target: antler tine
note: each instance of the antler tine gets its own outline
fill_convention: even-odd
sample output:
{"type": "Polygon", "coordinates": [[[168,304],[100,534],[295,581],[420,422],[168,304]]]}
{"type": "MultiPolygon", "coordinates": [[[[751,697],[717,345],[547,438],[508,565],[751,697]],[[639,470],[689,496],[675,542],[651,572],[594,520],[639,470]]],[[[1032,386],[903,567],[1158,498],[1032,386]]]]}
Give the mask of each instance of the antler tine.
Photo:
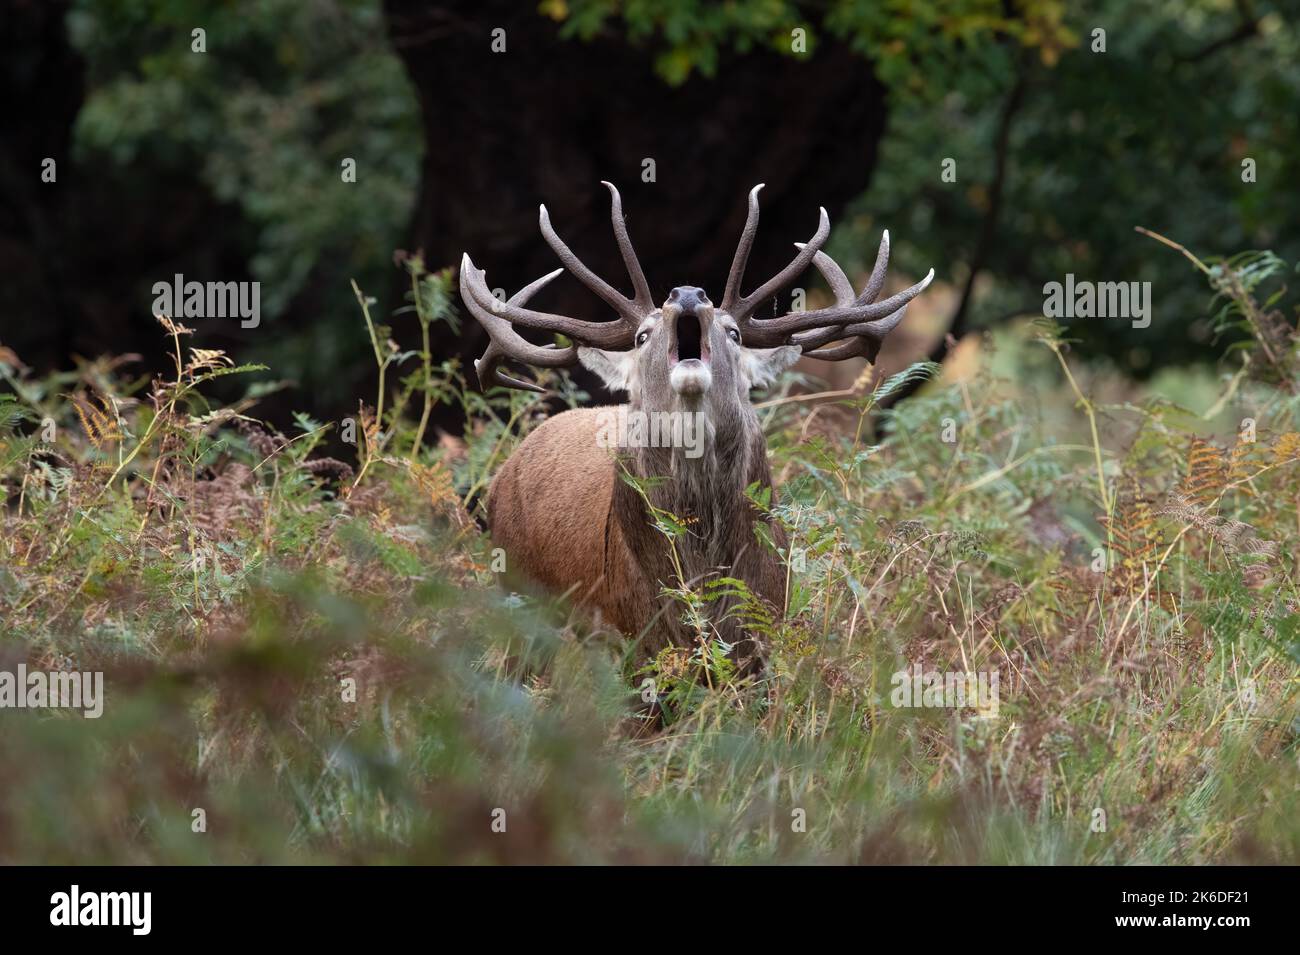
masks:
{"type": "Polygon", "coordinates": [[[805,356],[827,361],[836,361],[845,360],[855,357],[863,357],[874,364],[882,343],[874,340],[860,337],[853,337],[837,345],[812,351],[805,352],[805,356]]]}
{"type": "Polygon", "coordinates": [[[634,330],[652,309],[649,290],[631,247],[621,215],[621,197],[613,190],[612,218],[614,222],[615,235],[637,292],[637,299],[628,299],[598,276],[578,258],[553,229],[545,204],[540,206],[539,222],[543,236],[566,268],[570,272],[618,313],[621,321],[617,325],[634,330]]]}
{"type": "MultiPolygon", "coordinates": [[[[838,308],[846,308],[856,304],[866,304],[872,301],[883,285],[890,250],[888,230],[884,230],[872,272],[861,295],[855,293],[851,282],[835,261],[827,254],[819,251],[814,258],[814,263],[830,286],[838,308]]],[[[794,335],[791,340],[806,351],[847,335],[843,326],[830,325],[794,335]]],[[[795,243],[796,247],[801,247],[802,243],[795,243]]]]}
{"type": "Polygon", "coordinates": [[[804,355],[824,360],[841,360],[862,355],[873,363],[885,337],[904,319],[908,306],[904,305],[891,315],[875,321],[828,328],[793,336],[792,342],[801,346],[804,355]],[[838,340],[839,344],[823,348],[817,346],[838,340]]]}
{"type": "MultiPolygon", "coordinates": [[[[902,309],[931,283],[934,273],[931,269],[924,279],[907,289],[879,302],[860,306],[856,304],[848,308],[834,307],[803,313],[799,326],[806,331],[789,337],[793,343],[807,349],[831,341],[852,336],[882,337],[894,329],[902,318],[902,309]]],[[[796,327],[792,324],[782,328],[781,332],[787,333],[796,327]]]]}
{"type": "Polygon", "coordinates": [[[929,285],[935,275],[932,268],[922,281],[880,302],[873,301],[883,287],[890,249],[888,230],[883,233],[874,268],[862,293],[854,297],[851,285],[838,265],[828,256],[818,251],[813,261],[831,286],[836,302],[836,306],[805,313],[805,318],[816,320],[809,330],[793,335],[790,340],[801,347],[805,354],[827,360],[840,360],[863,355],[873,362],[884,338],[905,318],[907,304],[929,285]],[[840,339],[841,344],[815,351],[811,350],[840,339]]]}
{"type": "Polygon", "coordinates": [[[749,295],[743,297],[730,313],[742,325],[742,330],[756,308],[791,282],[803,272],[829,236],[830,228],[829,216],[824,208],[819,208],[819,225],[815,234],[786,267],[749,295]]]}
{"type": "MultiPolygon", "coordinates": [[[[836,297],[836,306],[800,313],[791,313],[772,319],[747,319],[741,322],[746,344],[764,347],[777,345],[789,340],[806,348],[846,336],[844,330],[833,326],[865,325],[891,315],[926,288],[933,277],[933,269],[921,282],[881,302],[871,301],[883,285],[885,269],[888,259],[888,240],[886,236],[882,241],[875,268],[862,294],[850,299],[851,289],[843,272],[830,258],[814,248],[812,243],[796,244],[803,254],[815,253],[810,257],[831,285],[836,297]],[[813,334],[799,334],[811,331],[818,330],[813,334]]],[[[892,328],[892,323],[886,328],[882,325],[871,325],[862,334],[882,334],[892,328]]]]}
{"type": "Polygon", "coordinates": [[[759,219],[759,211],[758,194],[765,184],[761,182],[752,188],[748,196],[748,208],[747,219],[734,255],[721,306],[722,310],[729,313],[741,297],[741,285],[749,256],[757,230],[759,219]]]}
{"type": "Polygon", "coordinates": [[[562,273],[564,269],[557,269],[535,280],[516,293],[504,304],[491,296],[497,307],[483,305],[479,288],[486,289],[485,272],[476,269],[467,254],[462,261],[460,284],[462,296],[471,312],[489,333],[490,342],[482,357],[474,363],[481,390],[494,384],[541,393],[546,390],[533,383],[503,375],[498,366],[508,358],[539,367],[570,367],[578,363],[576,347],[561,348],[552,344],[536,345],[522,338],[514,329],[510,319],[496,312],[510,314],[507,309],[516,309],[524,313],[542,315],[522,308],[533,295],[562,273]]]}
{"type": "Polygon", "coordinates": [[[857,304],[866,304],[874,301],[876,297],[884,286],[885,276],[890,255],[890,241],[888,229],[884,229],[874,265],[869,279],[860,296],[855,299],[857,304]]]}
{"type": "Polygon", "coordinates": [[[510,323],[539,330],[560,333],[590,346],[613,349],[627,348],[631,343],[633,331],[621,322],[593,322],[527,309],[512,301],[503,302],[492,295],[485,282],[485,272],[476,269],[466,253],[462,263],[462,295],[469,304],[477,305],[476,318],[481,310],[510,323]]]}
{"type": "MultiPolygon", "coordinates": [[[[818,251],[814,257],[813,262],[830,286],[837,305],[843,307],[848,306],[854,303],[856,296],[851,282],[835,261],[824,252],[818,251]]],[[[796,247],[802,248],[804,243],[795,243],[796,247]]]]}
{"type": "Polygon", "coordinates": [[[611,192],[611,220],[617,243],[635,292],[633,303],[641,313],[642,317],[654,309],[651,291],[631,241],[623,215],[620,191],[611,182],[601,181],[611,192]]]}
{"type": "MultiPolygon", "coordinates": [[[[852,306],[858,298],[850,281],[838,264],[826,253],[818,251],[813,260],[814,264],[830,286],[837,306],[842,309],[852,306]]],[[[845,336],[843,326],[831,325],[827,327],[815,327],[811,330],[798,333],[791,337],[791,342],[799,345],[806,351],[845,336]]],[[[882,245],[884,256],[878,253],[876,266],[864,294],[869,291],[876,279],[878,270],[883,281],[882,258],[887,258],[887,230],[882,245]]],[[[812,314],[820,316],[824,310],[819,310],[812,314]]],[[[796,247],[802,247],[803,243],[795,243],[796,247]]]]}
{"type": "MultiPolygon", "coordinates": [[[[802,273],[828,238],[830,230],[829,216],[824,208],[820,208],[818,229],[808,242],[800,246],[800,251],[786,267],[749,295],[741,295],[740,290],[746,265],[757,229],[759,215],[758,192],[762,188],[761,184],[752,189],[749,195],[749,214],[734,258],[725,293],[722,308],[739,323],[743,334],[747,334],[753,326],[752,314],[759,305],[802,273]]],[[[775,326],[765,326],[774,330],[775,326]]]]}
{"type": "Polygon", "coordinates": [[[488,332],[491,341],[484,355],[475,364],[481,388],[493,383],[535,391],[543,390],[530,383],[501,374],[498,365],[508,358],[539,367],[562,367],[577,364],[576,348],[531,344],[514,330],[514,325],[563,334],[582,345],[616,350],[630,348],[639,322],[654,309],[649,286],[634,250],[623,219],[621,197],[616,187],[605,181],[611,193],[611,220],[615,237],[636,293],[632,300],[625,297],[591,271],[553,231],[545,205],[540,206],[539,221],[543,236],[565,266],[535,281],[503,303],[493,295],[486,285],[485,273],[474,266],[467,253],[463,256],[460,281],[462,296],[470,310],[488,332]],[[591,322],[523,308],[532,295],[566,269],[619,313],[618,322],[591,322]]]}

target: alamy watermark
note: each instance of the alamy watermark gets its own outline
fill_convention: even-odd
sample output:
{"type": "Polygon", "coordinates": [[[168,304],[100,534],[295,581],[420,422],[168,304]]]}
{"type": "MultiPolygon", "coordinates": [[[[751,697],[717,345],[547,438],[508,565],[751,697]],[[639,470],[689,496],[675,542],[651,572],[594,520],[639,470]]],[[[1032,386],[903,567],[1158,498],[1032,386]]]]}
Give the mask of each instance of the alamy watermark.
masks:
{"type": "Polygon", "coordinates": [[[82,709],[84,718],[95,719],[102,715],[104,700],[102,672],[53,671],[29,670],[25,664],[18,664],[16,672],[0,670],[0,708],[36,709],[45,708],[59,708],[82,709]]]}
{"type": "Polygon", "coordinates": [[[1147,328],[1151,320],[1151,282],[1106,282],[1076,281],[1073,273],[1067,273],[1065,283],[1049,282],[1043,286],[1044,302],[1043,315],[1048,318],[1118,318],[1131,319],[1133,328],[1147,328]]]}
{"type": "Polygon", "coordinates": [[[899,670],[892,675],[891,682],[894,687],[890,697],[891,703],[898,708],[951,708],[955,709],[974,708],[981,717],[994,718],[999,715],[999,671],[925,671],[919,662],[909,670],[899,670]]]}
{"type": "Polygon", "coordinates": [[[129,926],[135,936],[149,935],[151,930],[151,892],[145,891],[101,892],[83,891],[74,883],[68,892],[56,892],[51,897],[50,924],[54,926],[129,926]]]}
{"type": "Polygon", "coordinates": [[[154,295],[153,314],[175,318],[239,318],[242,328],[256,328],[260,323],[260,282],[211,282],[185,281],[182,274],[177,273],[171,283],[161,281],[154,284],[152,290],[154,295]]]}
{"type": "Polygon", "coordinates": [[[696,459],[703,455],[707,417],[706,413],[693,411],[662,411],[648,412],[631,409],[625,405],[614,408],[603,408],[598,411],[597,446],[603,448],[684,448],[686,458],[696,459]]]}

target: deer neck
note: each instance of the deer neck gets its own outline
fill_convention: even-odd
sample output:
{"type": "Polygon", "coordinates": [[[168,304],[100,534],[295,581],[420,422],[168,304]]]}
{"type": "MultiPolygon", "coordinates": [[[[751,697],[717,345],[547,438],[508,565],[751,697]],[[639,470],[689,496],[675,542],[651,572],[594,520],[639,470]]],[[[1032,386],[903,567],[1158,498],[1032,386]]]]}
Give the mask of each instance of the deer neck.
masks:
{"type": "Polygon", "coordinates": [[[739,414],[719,415],[701,406],[680,405],[672,410],[688,416],[681,420],[681,440],[666,445],[636,447],[631,454],[631,471],[639,478],[652,479],[646,493],[650,503],[685,520],[688,531],[679,542],[679,551],[711,563],[730,561],[736,540],[748,541],[750,508],[745,492],[760,465],[765,465],[765,448],[756,414],[746,405],[739,414]]]}

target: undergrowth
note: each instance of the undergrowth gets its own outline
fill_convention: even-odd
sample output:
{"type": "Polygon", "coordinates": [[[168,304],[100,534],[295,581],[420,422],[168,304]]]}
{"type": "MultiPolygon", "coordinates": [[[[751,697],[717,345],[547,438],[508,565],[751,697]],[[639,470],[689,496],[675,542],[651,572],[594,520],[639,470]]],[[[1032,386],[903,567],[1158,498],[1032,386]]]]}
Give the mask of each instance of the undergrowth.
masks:
{"type": "MultiPolygon", "coordinates": [[[[0,347],[0,518],[0,667],[104,671],[107,697],[99,720],[64,710],[0,710],[0,862],[836,862],[1047,863],[1294,862],[1300,860],[1297,541],[1300,537],[1300,360],[1293,325],[1280,313],[1277,259],[1254,253],[1200,267],[1211,284],[1219,332],[1236,337],[1217,404],[1199,414],[1153,394],[1108,401],[1093,392],[1063,328],[1038,323],[1033,346],[1057,363],[1057,385],[1073,405],[1070,435],[1040,411],[1034,391],[982,367],[971,377],[937,380],[884,415],[884,438],[873,444],[882,398],[927,365],[843,397],[780,392],[759,403],[780,496],[761,500],[788,528],[788,613],[779,618],[723,579],[675,592],[686,615],[722,587],[768,647],[768,671],[757,685],[741,680],[702,622],[700,643],[642,660],[561,602],[509,593],[498,585],[492,546],[474,518],[492,474],[530,428],[582,394],[558,379],[559,400],[469,388],[463,369],[428,354],[428,326],[456,319],[449,277],[406,257],[423,344],[404,352],[356,290],[383,389],[350,420],[326,424],[300,413],[289,436],[253,417],[263,385],[221,408],[203,397],[205,382],[256,368],[187,344],[189,329],[160,318],[174,373],[154,380],[132,376],[130,360],[107,357],[41,378],[0,347]],[[894,673],[921,669],[999,674],[998,711],[893,706],[894,673]],[[429,409],[438,402],[458,403],[470,423],[463,439],[429,433],[429,409]],[[666,726],[649,736],[627,729],[648,687],[662,701],[666,726]],[[320,443],[333,427],[357,449],[352,462],[324,456],[320,443]],[[1237,431],[1210,431],[1221,412],[1240,413],[1237,431]]],[[[686,530],[659,515],[668,537],[686,530]]]]}

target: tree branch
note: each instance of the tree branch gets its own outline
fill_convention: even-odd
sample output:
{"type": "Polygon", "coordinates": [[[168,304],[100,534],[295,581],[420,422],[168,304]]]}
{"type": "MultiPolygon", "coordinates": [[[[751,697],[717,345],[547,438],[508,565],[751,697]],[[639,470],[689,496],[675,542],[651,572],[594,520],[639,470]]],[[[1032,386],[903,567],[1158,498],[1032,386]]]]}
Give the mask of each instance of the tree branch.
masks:
{"type": "Polygon", "coordinates": [[[1232,45],[1257,36],[1259,32],[1259,17],[1255,14],[1251,0],[1237,0],[1236,7],[1240,21],[1238,27],[1231,33],[1211,42],[1194,53],[1177,58],[1181,63],[1197,63],[1232,45]]]}
{"type": "MultiPolygon", "coordinates": [[[[986,267],[996,235],[1004,197],[1010,138],[1015,116],[1023,104],[1027,87],[1028,63],[1022,54],[1016,80],[1002,106],[994,142],[995,157],[994,174],[990,187],[988,210],[983,220],[967,279],[964,284],[961,296],[943,336],[927,357],[930,361],[941,362],[947,353],[950,342],[954,342],[965,332],[967,319],[975,285],[979,275],[986,267]]],[[[881,403],[881,407],[890,407],[914,393],[924,383],[924,379],[909,382],[881,403]]]]}

